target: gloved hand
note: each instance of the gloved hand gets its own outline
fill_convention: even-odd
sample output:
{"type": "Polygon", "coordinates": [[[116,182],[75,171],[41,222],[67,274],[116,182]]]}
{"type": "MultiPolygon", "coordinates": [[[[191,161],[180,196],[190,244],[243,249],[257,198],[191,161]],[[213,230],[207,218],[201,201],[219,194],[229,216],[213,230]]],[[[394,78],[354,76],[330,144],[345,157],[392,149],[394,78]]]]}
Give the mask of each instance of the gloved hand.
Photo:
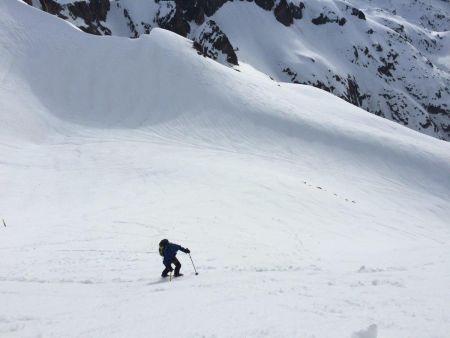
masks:
{"type": "Polygon", "coordinates": [[[191,252],[187,247],[185,250],[185,253],[189,254],[191,252]]]}

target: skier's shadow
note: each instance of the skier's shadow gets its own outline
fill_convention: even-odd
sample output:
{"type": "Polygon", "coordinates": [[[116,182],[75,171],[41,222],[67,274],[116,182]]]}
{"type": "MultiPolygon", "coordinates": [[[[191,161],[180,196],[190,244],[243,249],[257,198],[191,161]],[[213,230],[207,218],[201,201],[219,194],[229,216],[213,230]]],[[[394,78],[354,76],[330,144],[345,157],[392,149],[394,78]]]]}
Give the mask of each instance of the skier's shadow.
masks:
{"type": "Polygon", "coordinates": [[[146,285],[156,285],[164,283],[166,283],[171,282],[167,279],[161,279],[159,280],[147,283],[146,285]]]}

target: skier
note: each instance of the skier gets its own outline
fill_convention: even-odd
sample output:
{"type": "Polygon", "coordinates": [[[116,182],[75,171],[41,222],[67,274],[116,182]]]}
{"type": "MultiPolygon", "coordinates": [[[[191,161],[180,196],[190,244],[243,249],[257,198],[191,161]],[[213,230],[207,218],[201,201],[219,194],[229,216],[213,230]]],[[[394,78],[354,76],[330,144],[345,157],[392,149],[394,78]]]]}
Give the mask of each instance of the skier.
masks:
{"type": "Polygon", "coordinates": [[[185,253],[189,255],[190,251],[188,248],[184,248],[177,244],[171,243],[166,239],[162,239],[159,244],[159,251],[160,255],[164,257],[163,262],[165,268],[162,272],[161,277],[166,278],[169,272],[173,271],[172,262],[175,266],[174,277],[184,276],[180,272],[181,267],[181,263],[179,261],[176,257],[177,251],[180,250],[185,253]]]}

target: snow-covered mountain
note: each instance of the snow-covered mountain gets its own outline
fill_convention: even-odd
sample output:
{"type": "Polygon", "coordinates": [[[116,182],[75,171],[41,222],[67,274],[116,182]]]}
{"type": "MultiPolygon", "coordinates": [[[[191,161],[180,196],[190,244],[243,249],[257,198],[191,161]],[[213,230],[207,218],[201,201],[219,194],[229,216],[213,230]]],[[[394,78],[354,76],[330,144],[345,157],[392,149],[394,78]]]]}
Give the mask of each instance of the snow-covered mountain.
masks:
{"type": "Polygon", "coordinates": [[[359,107],[418,131],[450,141],[450,3],[446,0],[345,0],[318,0],[310,1],[288,0],[266,0],[244,1],[220,0],[179,0],[170,1],[148,0],[92,0],[88,1],[52,0],[25,0],[30,4],[66,19],[83,30],[93,34],[125,36],[135,38],[148,33],[155,27],[165,28],[193,40],[200,53],[226,64],[235,65],[241,62],[247,64],[277,80],[312,85],[330,92],[359,107]]]}
{"type": "Polygon", "coordinates": [[[450,143],[424,135],[367,112],[321,90],[309,86],[273,81],[265,74],[242,62],[239,68],[231,68],[197,54],[190,40],[158,27],[137,39],[88,35],[68,23],[16,0],[0,1],[0,217],[0,261],[0,337],[204,337],[447,338],[450,331],[450,273],[450,157],[450,143]],[[179,252],[185,277],[171,282],[158,278],[163,268],[157,243],[164,237],[190,248],[200,274],[194,275],[190,259],[179,252]]]}

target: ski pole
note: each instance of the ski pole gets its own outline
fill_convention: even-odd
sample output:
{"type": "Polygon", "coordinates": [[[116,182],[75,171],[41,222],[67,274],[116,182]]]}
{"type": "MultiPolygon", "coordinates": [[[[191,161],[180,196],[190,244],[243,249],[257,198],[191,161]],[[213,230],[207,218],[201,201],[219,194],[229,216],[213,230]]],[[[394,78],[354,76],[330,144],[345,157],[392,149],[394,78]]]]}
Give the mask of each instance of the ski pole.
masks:
{"type": "Polygon", "coordinates": [[[169,275],[169,281],[173,280],[172,279],[172,273],[170,270],[169,275]]]}
{"type": "Polygon", "coordinates": [[[198,275],[198,273],[195,267],[194,263],[190,254],[189,252],[189,256],[193,266],[195,273],[195,275],[198,275]]]}

